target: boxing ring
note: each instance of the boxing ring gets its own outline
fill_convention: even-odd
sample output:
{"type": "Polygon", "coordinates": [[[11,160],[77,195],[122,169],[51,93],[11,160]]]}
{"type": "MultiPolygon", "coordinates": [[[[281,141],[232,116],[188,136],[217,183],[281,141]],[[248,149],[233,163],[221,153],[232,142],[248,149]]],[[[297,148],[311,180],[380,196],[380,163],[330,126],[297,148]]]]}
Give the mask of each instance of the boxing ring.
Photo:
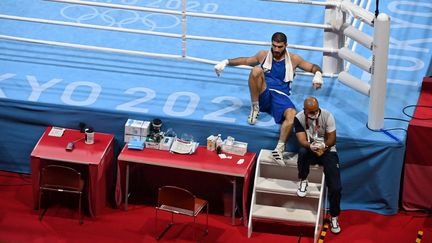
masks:
{"type": "MultiPolygon", "coordinates": [[[[156,117],[163,119],[165,128],[171,127],[180,134],[189,133],[203,145],[208,135],[221,133],[249,143],[249,150],[258,151],[262,148],[273,149],[280,130],[269,115],[263,113],[255,127],[246,123],[250,103],[247,84],[248,68],[227,68],[219,79],[214,73],[212,65],[226,58],[251,55],[262,49],[270,48],[270,35],[278,30],[287,34],[289,50],[301,55],[305,60],[322,65],[325,77],[323,89],[316,91],[312,90],[310,73],[297,73],[291,97],[298,110],[307,95],[315,95],[323,107],[333,112],[336,118],[338,135],[337,146],[340,154],[343,186],[342,209],[361,209],[387,214],[397,213],[399,190],[405,147],[407,119],[401,111],[405,106],[415,104],[418,98],[420,83],[430,61],[431,40],[430,13],[424,10],[432,8],[430,3],[414,1],[380,1],[381,15],[375,16],[370,9],[372,2],[328,1],[248,1],[242,4],[234,2],[162,0],[154,1],[125,0],[89,1],[58,0],[34,2],[5,0],[0,3],[0,101],[2,137],[0,141],[0,170],[30,172],[29,153],[47,125],[77,128],[79,122],[85,122],[99,132],[113,133],[116,137],[118,148],[122,145],[124,123],[129,118],[150,120],[156,117]],[[390,18],[392,23],[389,37],[388,30],[390,18]],[[387,43],[391,44],[377,47],[377,43],[387,43]]],[[[288,151],[298,148],[294,136],[289,139],[288,151]]]]}

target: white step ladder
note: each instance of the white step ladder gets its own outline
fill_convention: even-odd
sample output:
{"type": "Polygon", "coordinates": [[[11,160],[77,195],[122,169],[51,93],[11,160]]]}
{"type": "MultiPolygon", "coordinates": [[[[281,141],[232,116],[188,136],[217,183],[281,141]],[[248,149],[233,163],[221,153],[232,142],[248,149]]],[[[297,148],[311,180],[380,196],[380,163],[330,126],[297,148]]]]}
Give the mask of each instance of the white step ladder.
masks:
{"type": "Polygon", "coordinates": [[[326,196],[325,177],[321,166],[311,166],[308,181],[307,195],[303,198],[298,197],[296,193],[298,186],[297,153],[284,152],[284,159],[286,166],[280,166],[272,159],[271,150],[262,149],[259,154],[256,167],[254,184],[248,226],[248,237],[250,238],[252,234],[254,221],[260,220],[280,222],[291,222],[300,225],[315,227],[314,236],[314,243],[319,239],[320,232],[326,213],[326,196]]]}

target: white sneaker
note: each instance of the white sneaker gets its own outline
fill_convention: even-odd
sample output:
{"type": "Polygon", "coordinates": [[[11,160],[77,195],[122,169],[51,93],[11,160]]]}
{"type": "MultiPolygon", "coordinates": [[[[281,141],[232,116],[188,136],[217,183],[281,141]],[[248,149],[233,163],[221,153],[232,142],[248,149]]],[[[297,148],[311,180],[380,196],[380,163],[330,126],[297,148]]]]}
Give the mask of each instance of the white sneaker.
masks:
{"type": "Polygon", "coordinates": [[[299,184],[299,187],[297,191],[297,195],[300,197],[305,197],[307,193],[308,182],[307,178],[306,180],[301,180],[299,184]]]}
{"type": "Polygon", "coordinates": [[[339,225],[338,221],[338,217],[330,217],[331,232],[335,234],[339,234],[341,231],[340,225],[339,225]]]}
{"type": "Polygon", "coordinates": [[[273,160],[279,165],[282,166],[286,166],[286,165],[283,159],[283,153],[280,151],[276,149],[271,152],[273,160]]]}
{"type": "Polygon", "coordinates": [[[254,105],[252,107],[251,105],[251,110],[250,114],[248,118],[248,123],[252,125],[254,125],[256,122],[259,115],[259,107],[254,105]]]}

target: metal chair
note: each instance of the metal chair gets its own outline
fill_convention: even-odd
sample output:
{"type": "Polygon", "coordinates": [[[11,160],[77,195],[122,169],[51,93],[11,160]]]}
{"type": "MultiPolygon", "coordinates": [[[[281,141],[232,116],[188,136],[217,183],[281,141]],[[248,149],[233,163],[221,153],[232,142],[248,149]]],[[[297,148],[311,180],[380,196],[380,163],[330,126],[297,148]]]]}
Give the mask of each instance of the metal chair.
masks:
{"type": "Polygon", "coordinates": [[[174,223],[174,214],[180,214],[189,216],[193,217],[193,221],[194,225],[193,234],[195,240],[195,228],[196,218],[203,208],[206,207],[207,213],[206,222],[206,226],[205,230],[204,235],[208,235],[208,218],[209,206],[207,201],[196,197],[189,191],[185,189],[173,186],[164,186],[159,188],[158,193],[158,200],[156,208],[156,220],[155,225],[156,229],[155,232],[157,232],[158,218],[158,211],[161,210],[166,211],[171,213],[171,221],[160,234],[156,236],[156,240],[161,239],[166,232],[171,228],[174,223]]]}
{"type": "MultiPolygon", "coordinates": [[[[82,196],[84,188],[85,182],[81,177],[81,173],[74,169],[69,167],[57,165],[49,165],[43,168],[42,168],[40,180],[39,203],[39,212],[41,209],[41,205],[42,195],[44,191],[50,191],[62,193],[67,193],[78,194],[79,198],[79,223],[83,225],[82,208],[82,196]]],[[[41,221],[48,207],[45,207],[43,211],[42,210],[40,214],[39,219],[41,221]]]]}

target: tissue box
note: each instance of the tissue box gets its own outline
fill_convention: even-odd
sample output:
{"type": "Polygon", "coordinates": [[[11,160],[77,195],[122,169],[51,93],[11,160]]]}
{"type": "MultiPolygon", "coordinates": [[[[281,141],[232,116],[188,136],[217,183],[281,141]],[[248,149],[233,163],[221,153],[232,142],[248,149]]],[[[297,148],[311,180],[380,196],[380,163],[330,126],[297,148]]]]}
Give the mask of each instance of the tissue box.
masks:
{"type": "Polygon", "coordinates": [[[225,143],[224,142],[222,146],[222,150],[224,153],[228,153],[242,156],[247,152],[247,148],[248,144],[244,142],[234,141],[232,144],[228,145],[225,143]]]}

